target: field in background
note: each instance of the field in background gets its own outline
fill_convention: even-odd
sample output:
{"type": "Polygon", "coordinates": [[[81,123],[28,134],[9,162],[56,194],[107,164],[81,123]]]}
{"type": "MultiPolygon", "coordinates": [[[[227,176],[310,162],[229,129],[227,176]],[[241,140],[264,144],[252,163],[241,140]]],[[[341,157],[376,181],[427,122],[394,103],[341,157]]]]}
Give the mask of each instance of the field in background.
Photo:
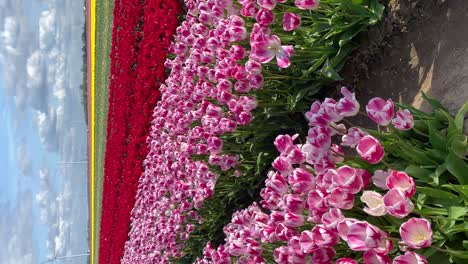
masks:
{"type": "Polygon", "coordinates": [[[95,222],[95,234],[94,241],[95,249],[93,253],[95,261],[98,259],[99,247],[99,236],[101,213],[101,206],[103,187],[103,172],[106,138],[107,117],[108,105],[108,89],[109,81],[110,61],[109,57],[112,39],[112,29],[114,0],[100,0],[96,2],[96,43],[95,56],[96,60],[95,87],[95,174],[95,222]]]}

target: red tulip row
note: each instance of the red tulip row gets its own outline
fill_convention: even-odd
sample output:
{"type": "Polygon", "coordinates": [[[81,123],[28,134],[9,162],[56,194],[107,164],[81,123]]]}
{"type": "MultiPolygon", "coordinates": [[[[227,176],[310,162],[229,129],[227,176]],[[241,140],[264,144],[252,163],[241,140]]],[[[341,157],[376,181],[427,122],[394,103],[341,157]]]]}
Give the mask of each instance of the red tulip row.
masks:
{"type": "Polygon", "coordinates": [[[139,178],[142,173],[144,159],[148,153],[146,139],[149,133],[150,121],[153,109],[160,96],[158,88],[165,79],[164,62],[168,53],[167,48],[178,24],[177,15],[182,11],[177,0],[166,1],[160,0],[147,1],[133,0],[124,1],[115,1],[113,36],[111,55],[111,67],[109,93],[109,106],[103,192],[99,256],[99,263],[119,263],[123,253],[124,245],[128,237],[128,232],[130,224],[130,213],[134,205],[139,178]]]}

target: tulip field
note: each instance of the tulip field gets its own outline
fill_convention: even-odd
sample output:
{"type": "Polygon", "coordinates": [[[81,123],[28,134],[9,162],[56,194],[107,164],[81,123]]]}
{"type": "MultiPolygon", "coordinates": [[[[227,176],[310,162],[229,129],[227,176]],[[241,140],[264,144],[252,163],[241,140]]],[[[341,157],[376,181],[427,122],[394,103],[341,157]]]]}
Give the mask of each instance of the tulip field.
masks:
{"type": "Polygon", "coordinates": [[[425,112],[390,98],[381,98],[377,93],[370,101],[361,101],[355,88],[341,85],[344,81],[340,71],[359,46],[359,36],[381,21],[385,7],[379,0],[128,0],[115,2],[110,60],[109,97],[99,244],[99,263],[288,263],[385,264],[464,263],[468,262],[468,217],[467,137],[463,129],[468,102],[456,113],[451,113],[435,99],[423,95],[433,111],[425,112]],[[353,122],[368,119],[373,125],[362,127],[353,122]]]}

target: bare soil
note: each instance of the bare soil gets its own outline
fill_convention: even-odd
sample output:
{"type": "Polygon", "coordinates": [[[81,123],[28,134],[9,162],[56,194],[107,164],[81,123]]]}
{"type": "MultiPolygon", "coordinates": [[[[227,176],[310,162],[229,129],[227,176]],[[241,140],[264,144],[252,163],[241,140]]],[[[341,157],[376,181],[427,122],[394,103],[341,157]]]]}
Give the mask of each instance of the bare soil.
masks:
{"type": "Polygon", "coordinates": [[[461,105],[468,100],[468,1],[462,0],[385,0],[386,10],[382,22],[372,28],[364,37],[363,44],[354,54],[343,70],[342,74],[346,84],[356,89],[359,98],[364,102],[375,96],[392,99],[410,104],[426,111],[430,107],[422,100],[421,91],[439,100],[452,112],[456,112],[461,105]]]}

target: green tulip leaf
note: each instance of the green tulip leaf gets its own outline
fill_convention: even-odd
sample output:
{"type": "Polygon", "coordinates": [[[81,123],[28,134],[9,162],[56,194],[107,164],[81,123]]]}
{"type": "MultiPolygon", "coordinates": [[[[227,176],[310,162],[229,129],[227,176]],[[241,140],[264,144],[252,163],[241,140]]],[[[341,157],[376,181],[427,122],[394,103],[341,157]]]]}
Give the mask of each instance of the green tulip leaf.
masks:
{"type": "Polygon", "coordinates": [[[460,184],[468,184],[468,167],[465,161],[456,155],[451,151],[448,155],[445,162],[448,171],[456,177],[460,184]]]}
{"type": "Polygon", "coordinates": [[[464,125],[464,120],[466,115],[468,111],[468,102],[465,102],[461,109],[458,112],[455,117],[455,124],[460,133],[464,132],[463,131],[464,125]]]}

